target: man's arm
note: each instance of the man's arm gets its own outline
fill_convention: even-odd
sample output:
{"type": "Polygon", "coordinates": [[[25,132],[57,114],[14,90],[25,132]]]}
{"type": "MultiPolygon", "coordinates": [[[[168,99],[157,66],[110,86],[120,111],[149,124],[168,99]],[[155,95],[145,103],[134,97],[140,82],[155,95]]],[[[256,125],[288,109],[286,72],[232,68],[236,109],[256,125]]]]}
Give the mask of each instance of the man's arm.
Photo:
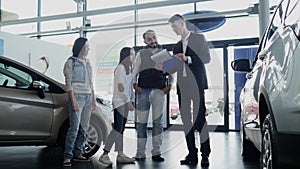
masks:
{"type": "Polygon", "coordinates": [[[202,63],[205,64],[209,63],[211,59],[209,47],[209,45],[204,36],[205,35],[200,34],[196,34],[197,36],[196,43],[194,43],[193,42],[192,47],[196,49],[195,50],[193,49],[198,57],[199,58],[200,58],[202,63]]]}
{"type": "Polygon", "coordinates": [[[141,93],[142,92],[142,88],[138,87],[137,83],[137,79],[140,71],[141,61],[141,59],[140,52],[139,52],[136,57],[134,63],[133,79],[133,87],[137,93],[141,93]]]}

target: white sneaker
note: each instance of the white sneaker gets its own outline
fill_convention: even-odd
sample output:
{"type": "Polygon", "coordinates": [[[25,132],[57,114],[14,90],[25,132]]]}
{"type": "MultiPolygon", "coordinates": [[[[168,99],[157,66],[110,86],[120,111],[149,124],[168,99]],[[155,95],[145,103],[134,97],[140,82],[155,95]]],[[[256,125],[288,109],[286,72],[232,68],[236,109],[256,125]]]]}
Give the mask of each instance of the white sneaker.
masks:
{"type": "Polygon", "coordinates": [[[135,163],[135,159],[129,157],[125,155],[118,155],[116,160],[117,162],[118,163],[131,164],[135,163]]]}
{"type": "Polygon", "coordinates": [[[101,155],[99,159],[99,163],[100,162],[106,165],[112,165],[113,164],[108,155],[109,154],[104,154],[106,155],[101,155]]]}

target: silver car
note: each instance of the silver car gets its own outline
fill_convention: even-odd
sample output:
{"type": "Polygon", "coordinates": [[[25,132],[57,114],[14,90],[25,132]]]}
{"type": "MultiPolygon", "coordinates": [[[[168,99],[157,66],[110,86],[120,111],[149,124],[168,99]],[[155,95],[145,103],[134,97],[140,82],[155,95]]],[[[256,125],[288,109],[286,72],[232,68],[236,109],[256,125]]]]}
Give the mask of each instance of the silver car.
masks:
{"type": "Polygon", "coordinates": [[[260,165],[262,169],[295,168],[299,168],[300,149],[300,76],[298,75],[300,66],[300,0],[282,0],[274,13],[271,21],[260,43],[256,57],[253,63],[248,60],[237,60],[232,63],[233,69],[237,71],[247,71],[247,80],[240,97],[241,109],[242,134],[243,156],[247,157],[251,156],[254,148],[260,149],[260,165]],[[291,163],[294,167],[290,167],[291,163]]]}
{"type": "MultiPolygon", "coordinates": [[[[64,146],[66,134],[69,126],[67,102],[67,94],[65,90],[65,86],[31,68],[6,57],[0,56],[0,146],[33,145],[59,145],[64,146]]],[[[106,137],[111,127],[110,128],[111,123],[104,116],[111,113],[111,109],[109,105],[103,103],[101,99],[97,98],[97,107],[92,113],[88,133],[89,137],[85,144],[85,156],[91,156],[97,152],[102,142],[106,137]]]]}

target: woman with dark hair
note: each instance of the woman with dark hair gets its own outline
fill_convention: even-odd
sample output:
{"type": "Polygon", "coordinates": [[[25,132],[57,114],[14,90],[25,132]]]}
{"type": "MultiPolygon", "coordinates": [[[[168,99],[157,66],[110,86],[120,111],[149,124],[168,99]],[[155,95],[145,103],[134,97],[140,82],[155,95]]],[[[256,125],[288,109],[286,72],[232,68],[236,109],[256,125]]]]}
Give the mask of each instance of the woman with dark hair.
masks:
{"type": "Polygon", "coordinates": [[[71,167],[71,160],[78,161],[91,161],[82,155],[83,153],[84,142],[86,138],[87,133],[86,132],[88,128],[92,109],[96,107],[93,82],[92,77],[92,67],[90,62],[87,58],[88,53],[89,49],[89,44],[87,39],[81,37],[75,40],[72,50],[73,55],[69,57],[64,66],[63,72],[65,77],[65,81],[69,98],[68,106],[69,112],[69,118],[70,126],[66,137],[65,146],[63,166],[67,167],[71,167]]]}
{"type": "Polygon", "coordinates": [[[134,159],[127,156],[123,153],[123,134],[125,127],[129,110],[132,111],[134,110],[134,104],[133,106],[134,98],[132,81],[133,77],[132,64],[135,56],[135,52],[133,48],[125,47],[120,51],[120,56],[119,63],[116,68],[114,72],[114,76],[113,95],[112,101],[114,110],[114,122],[113,129],[110,133],[105,143],[104,152],[100,157],[98,161],[106,165],[111,166],[112,162],[109,157],[108,154],[112,146],[115,142],[115,149],[118,153],[116,161],[119,163],[128,163],[126,164],[134,163],[134,159]]]}

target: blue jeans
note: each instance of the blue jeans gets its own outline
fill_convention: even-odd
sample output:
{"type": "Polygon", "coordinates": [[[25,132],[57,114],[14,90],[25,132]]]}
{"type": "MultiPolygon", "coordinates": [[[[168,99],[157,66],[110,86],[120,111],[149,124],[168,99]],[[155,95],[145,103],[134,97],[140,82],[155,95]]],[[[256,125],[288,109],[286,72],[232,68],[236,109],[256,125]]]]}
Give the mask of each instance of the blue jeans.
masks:
{"type": "Polygon", "coordinates": [[[113,144],[115,143],[115,151],[123,151],[123,134],[127,120],[128,112],[129,112],[128,108],[128,104],[126,104],[114,109],[114,122],[113,129],[110,133],[105,143],[105,145],[104,150],[108,152],[110,151],[113,144]]]}
{"type": "Polygon", "coordinates": [[[84,143],[86,139],[86,132],[88,128],[91,114],[92,102],[92,98],[91,94],[84,94],[74,93],[74,95],[79,106],[79,110],[75,111],[73,110],[71,101],[68,102],[69,118],[70,125],[66,138],[64,156],[65,159],[71,159],[75,156],[76,157],[82,154],[83,152],[84,143]]]}
{"type": "Polygon", "coordinates": [[[162,113],[164,110],[166,101],[165,96],[160,89],[142,89],[142,93],[138,94],[137,93],[136,108],[136,118],[137,122],[136,125],[138,141],[137,142],[137,153],[141,154],[145,154],[146,149],[147,137],[147,125],[149,114],[150,107],[152,104],[152,118],[153,122],[152,135],[152,148],[153,146],[152,152],[151,150],[152,155],[156,155],[161,154],[160,149],[160,147],[162,143],[162,129],[163,131],[162,122],[162,113]]]}

